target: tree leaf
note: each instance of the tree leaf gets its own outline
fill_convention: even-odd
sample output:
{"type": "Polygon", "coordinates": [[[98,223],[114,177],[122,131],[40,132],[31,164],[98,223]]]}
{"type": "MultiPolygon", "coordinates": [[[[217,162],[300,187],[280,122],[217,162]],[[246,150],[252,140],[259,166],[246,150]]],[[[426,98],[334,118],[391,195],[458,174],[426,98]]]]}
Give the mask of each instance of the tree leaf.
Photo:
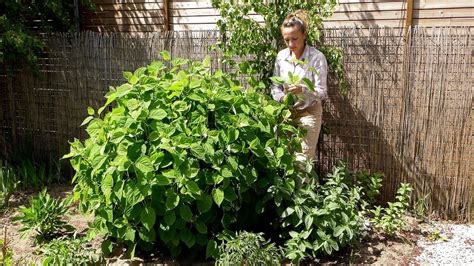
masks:
{"type": "Polygon", "coordinates": [[[89,116],[81,123],[80,127],[81,125],[81,127],[87,124],[93,119],[95,118],[93,116],[89,116]]]}
{"type": "Polygon", "coordinates": [[[180,199],[179,195],[173,192],[169,192],[171,193],[168,193],[166,201],[166,206],[167,210],[171,210],[178,206],[180,199]]]}
{"type": "Polygon", "coordinates": [[[215,203],[219,206],[220,206],[224,198],[224,193],[221,188],[217,188],[213,190],[212,195],[215,203]]]}
{"type": "Polygon", "coordinates": [[[186,228],[185,227],[182,231],[181,229],[180,236],[181,240],[185,243],[188,248],[190,248],[194,245],[195,241],[195,237],[194,236],[190,230],[186,228]]]}
{"type": "Polygon", "coordinates": [[[149,157],[145,155],[142,155],[140,158],[139,157],[135,163],[136,168],[140,171],[145,175],[150,172],[153,172],[154,170],[153,164],[152,163],[149,157]]]}
{"type": "Polygon", "coordinates": [[[94,109],[91,107],[87,107],[87,111],[88,115],[93,116],[95,113],[94,109]]]}
{"type": "Polygon", "coordinates": [[[171,184],[171,182],[169,178],[163,175],[156,175],[155,177],[155,181],[158,186],[165,186],[171,184]]]}
{"type": "Polygon", "coordinates": [[[315,92],[315,88],[313,83],[307,78],[303,78],[302,80],[305,85],[310,91],[315,92]]]}
{"type": "Polygon", "coordinates": [[[211,258],[209,257],[216,258],[218,256],[218,252],[217,245],[216,241],[212,240],[210,240],[207,245],[206,250],[206,258],[211,258]]]}
{"type": "Polygon", "coordinates": [[[198,210],[201,214],[204,213],[208,212],[211,209],[212,205],[212,197],[208,195],[204,195],[203,198],[198,200],[197,203],[198,210]]]}
{"type": "Polygon", "coordinates": [[[343,226],[337,226],[334,230],[333,236],[334,235],[336,237],[342,236],[341,235],[344,231],[345,227],[343,226]]]}
{"type": "Polygon", "coordinates": [[[152,228],[151,230],[147,229],[144,227],[142,227],[139,231],[139,235],[140,239],[146,242],[150,242],[150,243],[155,241],[156,239],[156,233],[154,229],[152,228]]]}
{"type": "Polygon", "coordinates": [[[196,182],[195,182],[191,180],[186,183],[186,187],[190,192],[194,194],[199,195],[201,194],[201,190],[196,182]]]}
{"type": "Polygon", "coordinates": [[[160,54],[163,60],[165,61],[169,61],[171,58],[171,57],[168,51],[164,50],[160,52],[160,54]]]}
{"type": "Polygon", "coordinates": [[[107,239],[103,241],[101,245],[102,252],[107,255],[112,253],[112,244],[111,240],[107,239]]]}
{"type": "Polygon", "coordinates": [[[191,210],[189,206],[185,205],[181,205],[179,209],[180,215],[185,221],[190,222],[192,221],[192,217],[193,215],[191,210]]]}
{"type": "Polygon", "coordinates": [[[106,202],[110,202],[111,192],[112,194],[113,183],[113,179],[112,175],[106,175],[102,181],[101,186],[101,190],[106,198],[106,202]]]}
{"type": "Polygon", "coordinates": [[[140,215],[140,219],[145,228],[149,229],[147,230],[152,230],[156,220],[156,214],[154,210],[151,206],[145,206],[142,210],[140,215]]]}
{"type": "Polygon", "coordinates": [[[161,109],[154,109],[150,111],[148,116],[151,120],[152,119],[160,121],[169,115],[167,113],[165,110],[161,109]]]}
{"type": "Polygon", "coordinates": [[[198,232],[202,234],[206,234],[208,229],[207,228],[206,224],[204,223],[196,223],[195,226],[198,232]]]}
{"type": "Polygon", "coordinates": [[[167,225],[172,226],[174,223],[176,219],[176,215],[174,211],[167,211],[165,214],[164,219],[167,225]]]}

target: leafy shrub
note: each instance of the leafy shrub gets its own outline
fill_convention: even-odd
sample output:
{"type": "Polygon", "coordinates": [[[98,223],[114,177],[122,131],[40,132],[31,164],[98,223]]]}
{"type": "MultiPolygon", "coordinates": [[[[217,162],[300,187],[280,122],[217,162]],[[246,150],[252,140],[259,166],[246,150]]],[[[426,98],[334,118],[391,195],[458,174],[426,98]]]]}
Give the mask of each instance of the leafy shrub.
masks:
{"type": "Polygon", "coordinates": [[[344,163],[340,163],[326,178],[322,180],[322,184],[317,184],[313,182],[308,183],[299,190],[296,191],[293,197],[294,204],[289,203],[288,206],[281,215],[283,219],[283,227],[288,229],[288,239],[285,243],[286,249],[286,257],[296,262],[308,256],[316,257],[320,255],[325,255],[330,254],[351,243],[357,240],[362,228],[365,202],[363,188],[356,183],[353,178],[358,175],[349,171],[344,163]]]}
{"type": "Polygon", "coordinates": [[[107,95],[107,103],[96,112],[88,107],[89,116],[84,121],[89,138],[82,142],[76,139],[71,145],[71,152],[63,158],[71,158],[71,163],[76,172],[74,195],[80,202],[79,208],[93,212],[95,217],[92,226],[108,238],[102,245],[104,252],[110,252],[114,241],[126,244],[132,256],[136,246],[147,249],[157,242],[169,249],[172,255],[177,255],[184,249],[199,251],[206,248],[208,256],[217,254],[215,235],[225,229],[242,230],[260,225],[263,215],[275,216],[275,206],[280,206],[284,198],[289,200],[296,184],[301,184],[305,174],[295,170],[295,160],[291,151],[301,151],[300,138],[304,132],[290,124],[290,111],[285,107],[251,88],[243,92],[240,85],[219,70],[212,74],[209,69],[209,57],[202,63],[178,59],[170,60],[169,54],[162,52],[164,62],[157,61],[132,73],[125,73],[128,83],[112,89],[107,95]]]}
{"type": "Polygon", "coordinates": [[[396,202],[388,202],[388,207],[382,208],[384,207],[377,206],[373,211],[374,216],[371,222],[374,223],[375,227],[383,231],[388,234],[393,234],[402,230],[407,222],[402,218],[408,209],[409,205],[411,192],[413,189],[409,183],[402,183],[400,187],[397,191],[396,202]]]}
{"type": "Polygon", "coordinates": [[[73,227],[63,220],[63,216],[67,213],[67,208],[70,204],[70,200],[65,200],[61,201],[58,199],[52,199],[45,189],[38,194],[38,195],[31,198],[29,207],[20,206],[19,210],[20,214],[12,219],[15,221],[19,221],[23,224],[19,231],[22,233],[22,237],[31,232],[35,232],[35,241],[40,242],[50,240],[61,233],[65,232],[72,231],[73,227]]]}
{"type": "Polygon", "coordinates": [[[15,169],[7,163],[0,160],[0,208],[3,207],[8,206],[9,200],[14,191],[17,189],[18,185],[19,184],[17,175],[15,169]]]}
{"type": "Polygon", "coordinates": [[[43,260],[42,265],[46,266],[51,265],[92,265],[98,262],[100,258],[95,249],[87,246],[87,241],[85,238],[67,237],[61,237],[52,240],[41,247],[40,251],[43,255],[43,260]]]}
{"type": "Polygon", "coordinates": [[[282,256],[282,250],[269,241],[265,240],[262,233],[251,233],[243,231],[244,232],[239,232],[235,235],[222,234],[222,242],[219,248],[219,256],[216,261],[216,265],[281,265],[282,256]]]}

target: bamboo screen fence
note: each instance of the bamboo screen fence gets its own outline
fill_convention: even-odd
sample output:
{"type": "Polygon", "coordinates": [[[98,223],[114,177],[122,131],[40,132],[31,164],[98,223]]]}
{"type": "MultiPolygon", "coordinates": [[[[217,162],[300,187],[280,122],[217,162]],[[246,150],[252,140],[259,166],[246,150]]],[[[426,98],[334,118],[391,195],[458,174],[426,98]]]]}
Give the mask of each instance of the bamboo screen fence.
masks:
{"type": "MultiPolygon", "coordinates": [[[[348,96],[338,94],[334,80],[330,76],[329,99],[325,104],[323,120],[329,131],[321,141],[318,155],[320,168],[325,172],[343,158],[351,168],[385,172],[383,200],[392,199],[400,182],[410,182],[415,186],[414,200],[427,195],[428,210],[439,217],[460,220],[470,220],[474,169],[473,158],[473,68],[474,28],[412,28],[406,40],[401,29],[385,28],[360,29],[350,28],[333,28],[324,30],[324,43],[341,48],[344,52],[344,63],[350,88],[348,96]]],[[[160,50],[169,50],[173,56],[203,60],[205,55],[211,54],[213,68],[219,68],[217,52],[209,52],[208,48],[218,40],[219,34],[213,31],[185,32],[154,33],[135,37],[122,34],[101,34],[88,32],[49,36],[47,40],[49,49],[40,64],[41,78],[35,78],[27,72],[18,72],[10,80],[1,75],[0,84],[0,157],[6,157],[23,152],[38,158],[48,156],[56,159],[68,151],[68,140],[85,137],[84,129],[79,127],[86,114],[86,106],[99,107],[104,101],[104,95],[110,86],[123,84],[122,71],[130,71],[147,64],[157,57],[160,50]]]]}

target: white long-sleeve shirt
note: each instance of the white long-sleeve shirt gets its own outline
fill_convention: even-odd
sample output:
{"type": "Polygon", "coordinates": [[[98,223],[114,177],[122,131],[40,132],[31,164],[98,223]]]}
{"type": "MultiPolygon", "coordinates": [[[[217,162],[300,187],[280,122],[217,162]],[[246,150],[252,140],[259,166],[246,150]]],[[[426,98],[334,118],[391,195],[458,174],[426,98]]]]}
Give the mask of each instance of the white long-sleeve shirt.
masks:
{"type": "MultiPolygon", "coordinates": [[[[300,84],[303,90],[299,101],[295,102],[294,109],[301,110],[313,106],[316,102],[321,101],[327,98],[327,62],[323,53],[311,46],[306,45],[302,55],[298,61],[307,62],[303,64],[292,59],[292,52],[287,48],[280,51],[277,56],[274,69],[274,76],[279,76],[286,80],[289,80],[289,71],[295,76],[299,76],[301,79],[306,78],[314,84],[315,91],[312,91],[305,86],[302,82],[300,84]]],[[[283,85],[276,84],[272,84],[271,89],[271,93],[274,100],[280,101],[285,94],[283,85]]]]}

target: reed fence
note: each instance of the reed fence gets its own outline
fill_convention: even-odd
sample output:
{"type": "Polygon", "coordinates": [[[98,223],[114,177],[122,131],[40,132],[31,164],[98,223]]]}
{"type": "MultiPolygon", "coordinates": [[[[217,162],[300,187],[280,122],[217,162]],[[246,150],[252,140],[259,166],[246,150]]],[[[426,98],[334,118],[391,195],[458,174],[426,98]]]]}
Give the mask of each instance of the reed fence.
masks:
{"type": "MultiPolygon", "coordinates": [[[[323,136],[318,153],[319,168],[326,172],[341,159],[346,161],[351,168],[385,172],[385,178],[382,196],[384,201],[392,199],[400,182],[410,182],[415,186],[414,201],[426,195],[427,210],[438,217],[465,221],[471,219],[472,193],[474,168],[473,143],[473,56],[474,40],[473,27],[459,28],[412,28],[405,39],[403,30],[394,28],[374,28],[370,29],[340,28],[325,29],[323,33],[325,44],[341,48],[344,53],[344,64],[350,91],[346,97],[339,94],[334,80],[330,75],[329,98],[324,107],[323,120],[329,132],[323,136]]],[[[40,77],[36,78],[26,71],[18,72],[7,78],[4,72],[0,80],[0,156],[8,158],[16,154],[27,154],[36,158],[49,157],[56,159],[68,151],[68,140],[85,137],[85,130],[79,126],[86,115],[86,106],[98,107],[104,103],[104,95],[109,88],[123,83],[122,71],[129,71],[149,63],[158,56],[159,51],[168,50],[173,56],[201,60],[207,55],[211,55],[213,68],[220,68],[217,51],[210,52],[208,48],[218,40],[219,35],[216,31],[155,33],[137,36],[116,33],[102,34],[89,32],[50,35],[46,39],[49,49],[40,61],[40,77]]]]}

